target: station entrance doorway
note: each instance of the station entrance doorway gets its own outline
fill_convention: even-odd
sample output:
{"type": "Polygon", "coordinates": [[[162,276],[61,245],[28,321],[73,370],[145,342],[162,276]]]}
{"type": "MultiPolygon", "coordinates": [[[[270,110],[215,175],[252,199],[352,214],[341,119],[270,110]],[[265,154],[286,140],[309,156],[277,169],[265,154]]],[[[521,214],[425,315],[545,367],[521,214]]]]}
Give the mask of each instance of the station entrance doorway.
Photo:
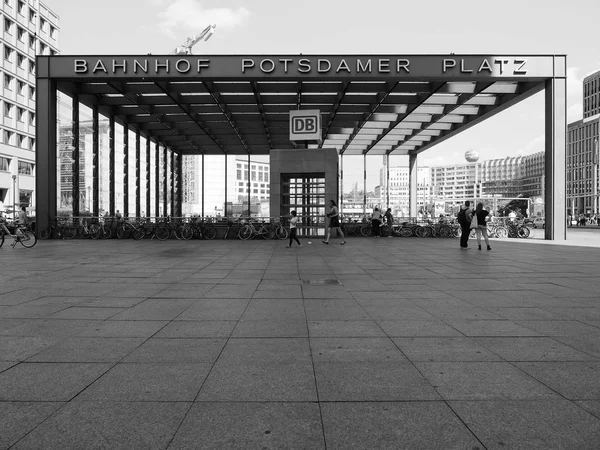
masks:
{"type": "Polygon", "coordinates": [[[326,207],[325,172],[321,173],[303,174],[281,174],[281,211],[283,215],[287,217],[293,209],[297,214],[300,219],[297,233],[299,236],[314,237],[324,236],[324,220],[326,207]]]}

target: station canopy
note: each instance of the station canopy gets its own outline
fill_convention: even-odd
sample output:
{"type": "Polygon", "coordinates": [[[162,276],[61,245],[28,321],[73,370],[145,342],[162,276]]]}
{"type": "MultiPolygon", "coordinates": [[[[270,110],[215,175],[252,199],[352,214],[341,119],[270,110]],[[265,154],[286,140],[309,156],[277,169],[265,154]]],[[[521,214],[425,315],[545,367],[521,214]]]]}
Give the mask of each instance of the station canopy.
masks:
{"type": "Polygon", "coordinates": [[[38,62],[38,77],[55,80],[57,90],[78,98],[81,103],[98,109],[101,114],[110,115],[150,139],[162,143],[178,154],[233,155],[264,155],[275,149],[295,148],[296,144],[290,141],[289,115],[292,110],[319,110],[321,114],[322,141],[310,143],[309,147],[336,148],[341,155],[415,155],[526,98],[544,89],[545,82],[556,74],[558,63],[553,56],[419,55],[321,56],[147,56],[48,56],[38,62]]]}

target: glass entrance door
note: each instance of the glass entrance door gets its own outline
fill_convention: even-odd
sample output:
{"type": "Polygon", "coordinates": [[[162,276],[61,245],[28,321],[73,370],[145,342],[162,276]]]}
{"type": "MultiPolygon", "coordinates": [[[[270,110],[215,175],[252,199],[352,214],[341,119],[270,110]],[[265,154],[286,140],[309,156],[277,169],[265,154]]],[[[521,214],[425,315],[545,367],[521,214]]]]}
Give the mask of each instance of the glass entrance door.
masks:
{"type": "Polygon", "coordinates": [[[325,220],[326,214],[325,210],[326,206],[325,199],[325,173],[297,174],[281,174],[281,190],[282,194],[281,211],[283,216],[289,217],[290,211],[295,210],[299,218],[298,231],[299,236],[321,237],[325,235],[325,220]]]}

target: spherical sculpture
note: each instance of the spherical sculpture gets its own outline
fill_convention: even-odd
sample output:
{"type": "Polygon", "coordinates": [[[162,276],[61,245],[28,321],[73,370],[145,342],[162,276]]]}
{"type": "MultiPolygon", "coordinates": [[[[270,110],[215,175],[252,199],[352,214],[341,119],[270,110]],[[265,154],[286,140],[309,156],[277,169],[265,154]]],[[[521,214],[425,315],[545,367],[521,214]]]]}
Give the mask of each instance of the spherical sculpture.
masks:
{"type": "Polygon", "coordinates": [[[467,150],[469,151],[465,152],[465,159],[469,162],[476,162],[479,158],[479,154],[474,150],[467,150]]]}

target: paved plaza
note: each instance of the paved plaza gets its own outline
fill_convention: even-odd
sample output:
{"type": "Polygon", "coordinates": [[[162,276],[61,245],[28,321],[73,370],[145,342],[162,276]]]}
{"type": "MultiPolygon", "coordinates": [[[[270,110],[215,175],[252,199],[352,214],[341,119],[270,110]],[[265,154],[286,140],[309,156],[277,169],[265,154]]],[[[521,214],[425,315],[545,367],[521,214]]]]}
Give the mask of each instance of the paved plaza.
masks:
{"type": "MultiPolygon", "coordinates": [[[[304,247],[288,249],[284,241],[41,241],[32,250],[5,244],[0,253],[0,448],[17,449],[436,449],[599,449],[600,443],[600,247],[514,240],[492,241],[493,251],[460,250],[456,239],[349,238],[346,246],[303,240],[304,247]]],[[[588,246],[595,233],[580,239],[588,246]]]]}

